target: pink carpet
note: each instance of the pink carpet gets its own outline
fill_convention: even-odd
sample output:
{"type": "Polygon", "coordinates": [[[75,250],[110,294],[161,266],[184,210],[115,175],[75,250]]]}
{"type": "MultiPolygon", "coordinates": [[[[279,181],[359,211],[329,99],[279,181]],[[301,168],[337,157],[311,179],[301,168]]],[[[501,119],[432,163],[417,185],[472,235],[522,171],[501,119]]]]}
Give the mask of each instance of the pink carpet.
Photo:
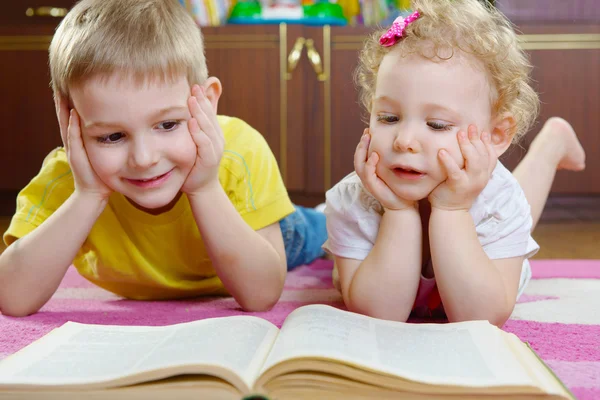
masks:
{"type": "MultiPolygon", "coordinates": [[[[564,382],[579,400],[600,399],[600,260],[532,260],[533,279],[504,329],[519,336],[523,341],[527,341],[564,382]]],[[[0,359],[9,355],[67,321],[104,324],[141,325],[163,325],[214,317],[245,314],[232,298],[211,298],[189,301],[173,301],[145,302],[124,300],[87,282],[72,268],[67,274],[56,294],[37,314],[24,318],[13,318],[0,315],[0,359]]],[[[287,315],[298,306],[315,303],[328,304],[343,308],[340,296],[331,284],[331,261],[319,261],[309,266],[300,267],[288,275],[285,290],[280,301],[273,310],[263,313],[254,313],[280,326],[287,315]]]]}

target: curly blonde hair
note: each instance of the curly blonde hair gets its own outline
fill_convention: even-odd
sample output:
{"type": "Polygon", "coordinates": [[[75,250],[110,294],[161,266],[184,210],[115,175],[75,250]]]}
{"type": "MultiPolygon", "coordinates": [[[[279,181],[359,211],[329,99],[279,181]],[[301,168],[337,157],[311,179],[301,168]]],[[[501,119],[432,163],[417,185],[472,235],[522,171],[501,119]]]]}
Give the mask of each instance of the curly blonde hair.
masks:
{"type": "Polygon", "coordinates": [[[536,119],[539,109],[539,97],[530,84],[530,73],[532,68],[527,56],[518,44],[516,33],[512,25],[504,15],[494,7],[476,0],[413,0],[413,8],[420,11],[421,17],[407,26],[402,40],[390,47],[384,47],[379,44],[379,38],[387,30],[379,30],[368,37],[360,54],[359,65],[356,71],[356,80],[360,90],[360,101],[370,113],[375,92],[377,76],[383,57],[391,51],[400,51],[403,56],[418,54],[435,62],[443,62],[451,57],[457,50],[473,56],[482,62],[488,74],[492,89],[491,98],[492,112],[496,115],[501,115],[507,112],[513,116],[515,122],[511,133],[515,135],[512,141],[516,142],[528,132],[536,119]]]}
{"type": "Polygon", "coordinates": [[[203,83],[207,78],[208,73],[204,53],[203,39],[200,30],[185,8],[176,0],[82,0],[75,5],[58,27],[50,45],[49,56],[51,83],[54,93],[68,98],[70,86],[96,76],[107,77],[115,73],[131,76],[140,84],[150,79],[171,80],[182,75],[186,76],[190,85],[203,83]]]}

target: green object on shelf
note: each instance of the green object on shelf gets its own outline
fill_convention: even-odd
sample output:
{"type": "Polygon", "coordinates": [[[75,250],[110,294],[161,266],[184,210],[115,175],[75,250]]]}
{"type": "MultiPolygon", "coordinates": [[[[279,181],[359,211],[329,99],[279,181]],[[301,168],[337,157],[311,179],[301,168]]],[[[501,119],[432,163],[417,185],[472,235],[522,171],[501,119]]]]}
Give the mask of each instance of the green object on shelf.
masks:
{"type": "Polygon", "coordinates": [[[320,18],[324,18],[345,19],[343,13],[343,9],[339,4],[335,3],[331,3],[328,1],[317,1],[315,4],[306,6],[304,8],[305,17],[320,18]]]}
{"type": "Polygon", "coordinates": [[[231,18],[257,19],[261,19],[261,4],[257,1],[242,1],[237,2],[232,10],[230,17],[231,18]]]}

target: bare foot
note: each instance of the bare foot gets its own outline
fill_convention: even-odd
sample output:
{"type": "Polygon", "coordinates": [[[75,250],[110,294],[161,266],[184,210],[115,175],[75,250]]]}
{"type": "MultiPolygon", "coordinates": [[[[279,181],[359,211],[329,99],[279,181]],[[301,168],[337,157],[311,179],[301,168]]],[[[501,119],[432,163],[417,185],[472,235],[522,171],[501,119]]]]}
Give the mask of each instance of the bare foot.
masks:
{"type": "Polygon", "coordinates": [[[558,156],[557,169],[561,169],[575,171],[580,171],[585,169],[585,152],[579,141],[575,132],[569,123],[564,119],[557,117],[552,117],[547,120],[542,129],[532,144],[546,145],[549,151],[558,156]]]}

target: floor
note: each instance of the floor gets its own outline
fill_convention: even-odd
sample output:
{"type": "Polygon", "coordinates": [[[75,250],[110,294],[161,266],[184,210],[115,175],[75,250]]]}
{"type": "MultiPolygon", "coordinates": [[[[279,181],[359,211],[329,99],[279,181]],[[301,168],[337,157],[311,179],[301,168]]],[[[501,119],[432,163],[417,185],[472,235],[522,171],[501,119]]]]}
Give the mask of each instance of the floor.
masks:
{"type": "MultiPolygon", "coordinates": [[[[544,259],[571,258],[580,259],[600,259],[600,222],[596,221],[582,221],[580,222],[551,222],[540,223],[533,234],[534,238],[539,244],[541,248],[537,255],[533,258],[544,259]]],[[[0,217],[0,232],[4,232],[8,227],[10,221],[10,217],[0,217]]],[[[0,240],[0,253],[5,249],[4,243],[0,240]]]]}

